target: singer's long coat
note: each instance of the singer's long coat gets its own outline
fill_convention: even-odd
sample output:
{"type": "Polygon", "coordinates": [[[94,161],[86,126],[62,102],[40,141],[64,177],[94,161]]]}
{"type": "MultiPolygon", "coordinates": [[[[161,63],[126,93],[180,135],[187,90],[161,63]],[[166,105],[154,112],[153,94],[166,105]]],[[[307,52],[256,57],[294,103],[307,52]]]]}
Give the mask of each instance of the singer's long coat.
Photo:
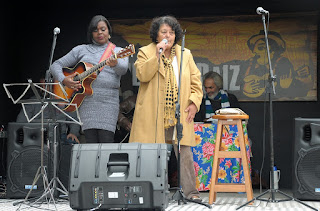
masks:
{"type": "MultiPolygon", "coordinates": [[[[136,73],[137,78],[140,80],[140,84],[134,115],[133,123],[129,142],[152,143],[165,143],[164,122],[165,85],[165,74],[163,62],[160,59],[160,68],[156,54],[156,44],[152,43],[147,46],[140,48],[137,59],[135,63],[136,73]]],[[[201,74],[194,61],[190,50],[184,48],[182,74],[181,81],[180,102],[181,106],[180,110],[181,116],[181,122],[183,125],[183,137],[181,141],[181,145],[196,146],[194,131],[194,122],[188,123],[186,120],[188,114],[184,111],[191,102],[194,102],[199,112],[199,110],[203,95],[201,79],[201,74]]],[[[181,46],[176,45],[176,55],[180,72],[181,50],[181,46]]]]}

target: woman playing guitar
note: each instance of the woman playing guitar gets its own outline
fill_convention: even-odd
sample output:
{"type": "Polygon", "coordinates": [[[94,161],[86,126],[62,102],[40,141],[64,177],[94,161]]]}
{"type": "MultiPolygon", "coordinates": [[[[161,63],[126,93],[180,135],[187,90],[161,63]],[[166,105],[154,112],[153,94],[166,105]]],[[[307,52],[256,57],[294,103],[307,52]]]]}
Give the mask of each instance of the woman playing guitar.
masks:
{"type": "Polygon", "coordinates": [[[122,50],[109,41],[112,30],[111,25],[104,16],[98,15],[92,18],[88,28],[88,40],[90,44],[77,46],[64,56],[53,63],[51,69],[54,78],[68,89],[74,90],[74,92],[81,90],[91,90],[91,93],[83,97],[79,111],[80,117],[83,124],[82,128],[84,132],[87,143],[108,143],[113,142],[119,111],[119,91],[121,75],[125,74],[128,68],[128,58],[118,58],[114,55],[122,50]],[[63,67],[78,67],[80,63],[86,69],[92,67],[92,64],[98,64],[103,61],[105,63],[91,74],[85,76],[83,81],[79,79],[80,74],[76,71],[69,74],[63,71],[63,67]]]}

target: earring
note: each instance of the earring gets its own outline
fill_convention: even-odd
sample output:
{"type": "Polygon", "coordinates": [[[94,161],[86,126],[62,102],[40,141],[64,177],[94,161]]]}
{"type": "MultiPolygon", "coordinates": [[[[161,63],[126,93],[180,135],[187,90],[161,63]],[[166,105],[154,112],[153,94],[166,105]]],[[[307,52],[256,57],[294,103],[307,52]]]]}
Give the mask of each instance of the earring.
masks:
{"type": "Polygon", "coordinates": [[[111,39],[111,36],[109,34],[109,39],[111,39]]]}

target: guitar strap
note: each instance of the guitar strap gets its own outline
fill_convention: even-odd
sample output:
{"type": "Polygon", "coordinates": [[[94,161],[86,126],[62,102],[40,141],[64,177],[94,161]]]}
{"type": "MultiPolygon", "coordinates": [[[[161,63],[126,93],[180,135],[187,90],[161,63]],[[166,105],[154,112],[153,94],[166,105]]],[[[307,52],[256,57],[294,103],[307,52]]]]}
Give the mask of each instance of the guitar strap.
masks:
{"type": "MultiPolygon", "coordinates": [[[[116,47],[116,45],[109,41],[109,43],[100,59],[99,63],[103,61],[108,59],[112,54],[112,50],[116,47]]],[[[101,71],[103,68],[102,66],[99,70],[101,71]]]]}

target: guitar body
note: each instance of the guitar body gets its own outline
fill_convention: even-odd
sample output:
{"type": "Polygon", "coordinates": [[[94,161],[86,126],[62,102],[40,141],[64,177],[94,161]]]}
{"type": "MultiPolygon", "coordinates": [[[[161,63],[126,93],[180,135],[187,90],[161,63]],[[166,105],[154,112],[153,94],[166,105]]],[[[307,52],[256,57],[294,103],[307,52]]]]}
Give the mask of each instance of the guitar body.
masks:
{"type": "MultiPolygon", "coordinates": [[[[54,85],[53,90],[55,94],[62,98],[70,100],[70,104],[66,106],[63,110],[68,112],[72,112],[76,110],[74,106],[69,105],[72,104],[77,104],[78,108],[81,105],[84,98],[89,95],[92,95],[93,91],[91,86],[93,81],[96,79],[97,75],[95,74],[91,74],[81,81],[82,88],[77,91],[74,90],[67,87],[68,86],[63,86],[64,89],[67,94],[67,98],[65,96],[59,85],[54,85]]],[[[84,62],[80,62],[73,68],[63,68],[63,73],[65,76],[69,76],[73,74],[74,73],[81,74],[85,72],[88,69],[92,68],[93,66],[92,64],[84,62]]]]}
{"type": "MultiPolygon", "coordinates": [[[[69,101],[70,103],[63,108],[64,111],[72,112],[76,110],[75,106],[71,106],[70,104],[76,104],[79,108],[82,103],[85,97],[93,94],[92,86],[92,82],[96,79],[98,71],[106,65],[107,59],[96,65],[93,65],[89,63],[84,62],[80,62],[73,68],[63,68],[62,71],[65,76],[69,76],[77,72],[77,75],[72,79],[75,81],[81,81],[82,88],[77,91],[74,90],[62,85],[64,90],[61,89],[61,86],[57,85],[53,85],[53,93],[58,96],[55,98],[61,99],[61,98],[69,101]]],[[[135,51],[134,45],[130,44],[130,45],[120,51],[116,55],[112,55],[112,57],[117,59],[120,58],[124,58],[128,56],[133,55],[135,51]]],[[[60,106],[65,105],[64,103],[60,106]]],[[[105,53],[107,52],[108,48],[105,53]]],[[[57,82],[59,81],[54,81],[57,82]]]]}

